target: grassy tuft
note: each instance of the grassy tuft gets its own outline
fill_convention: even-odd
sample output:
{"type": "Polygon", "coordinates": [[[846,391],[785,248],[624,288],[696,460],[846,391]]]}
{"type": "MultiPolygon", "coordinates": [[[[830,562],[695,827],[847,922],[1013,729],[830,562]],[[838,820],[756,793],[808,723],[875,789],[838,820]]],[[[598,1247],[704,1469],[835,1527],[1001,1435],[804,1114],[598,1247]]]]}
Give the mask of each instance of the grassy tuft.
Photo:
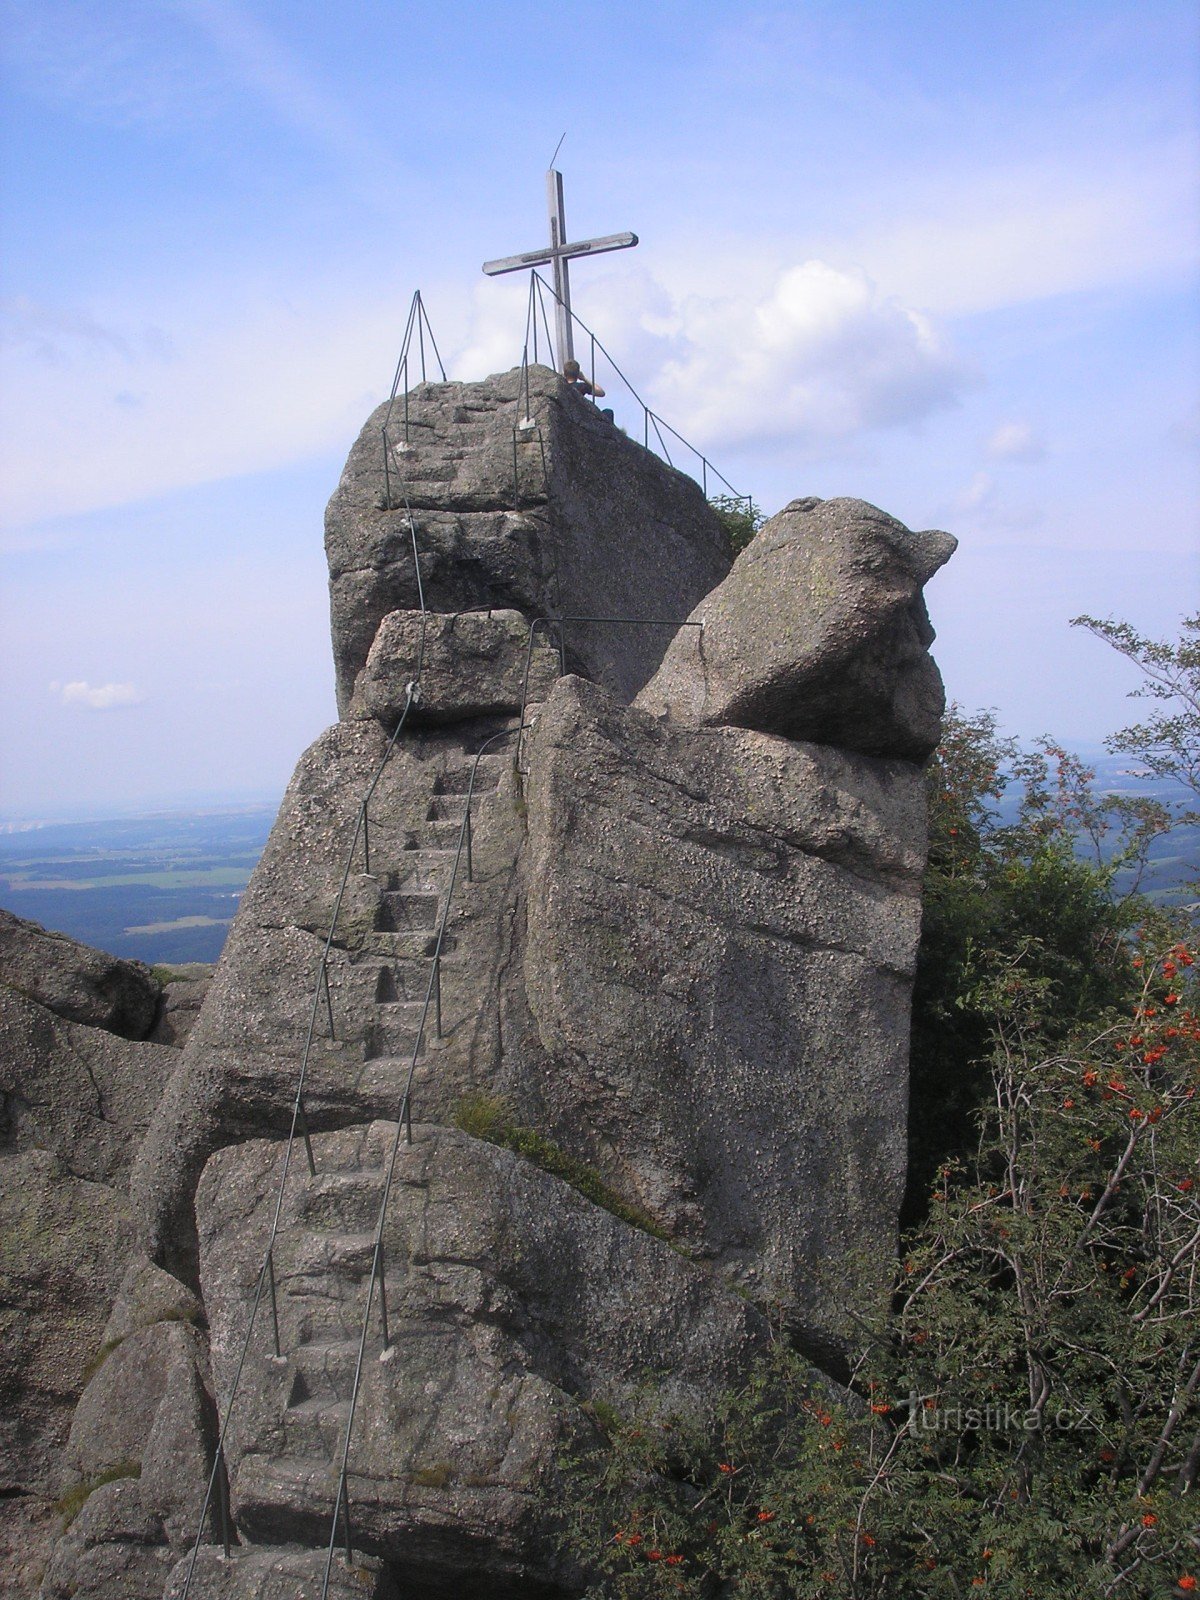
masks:
{"type": "Polygon", "coordinates": [[[565,1151],[546,1135],[514,1121],[510,1106],[502,1098],[479,1093],[462,1097],[451,1118],[456,1126],[471,1136],[507,1149],[541,1170],[559,1178],[596,1205],[630,1225],[664,1242],[671,1243],[665,1230],[647,1213],[626,1201],[607,1185],[595,1169],[565,1151]]]}
{"type": "Polygon", "coordinates": [[[62,1530],[66,1531],[94,1492],[109,1483],[126,1479],[136,1479],[141,1477],[141,1462],[128,1460],[116,1463],[93,1476],[70,1486],[56,1503],[56,1508],[62,1518],[62,1530]]]}

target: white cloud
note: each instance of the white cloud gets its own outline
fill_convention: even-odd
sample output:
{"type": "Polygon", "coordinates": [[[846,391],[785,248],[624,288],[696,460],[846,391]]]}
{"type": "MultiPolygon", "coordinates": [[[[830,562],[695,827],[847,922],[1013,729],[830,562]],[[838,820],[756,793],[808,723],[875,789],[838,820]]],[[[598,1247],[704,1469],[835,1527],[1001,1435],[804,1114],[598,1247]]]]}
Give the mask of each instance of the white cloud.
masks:
{"type": "Polygon", "coordinates": [[[974,474],[969,482],[953,499],[952,508],[956,513],[963,514],[981,511],[994,503],[995,497],[995,482],[991,475],[984,471],[979,471],[974,474]]]}
{"type": "Polygon", "coordinates": [[[62,704],[82,709],[103,711],[140,704],[145,698],[132,683],[109,683],[93,686],[83,679],[62,684],[56,682],[50,685],[51,692],[56,694],[62,704]]]}
{"type": "MultiPolygon", "coordinates": [[[[805,451],[873,429],[909,425],[958,400],[976,376],[943,342],[930,320],[883,293],[862,270],[842,270],[811,259],[763,277],[757,285],[741,280],[736,294],[689,289],[674,294],[645,267],[589,282],[588,304],[627,371],[655,374],[644,395],[651,407],[697,445],[780,442],[805,451]]],[[[502,294],[480,290],[475,295],[473,335],[461,358],[471,375],[510,365],[522,339],[524,289],[502,294]]],[[[620,387],[601,357],[596,374],[616,400],[620,387]]],[[[588,340],[576,333],[577,355],[589,366],[588,340]]]]}
{"type": "Polygon", "coordinates": [[[1091,151],[1073,167],[1062,161],[972,171],[966,184],[952,176],[941,190],[908,200],[905,214],[876,232],[842,244],[837,256],[859,261],[906,301],[944,315],[963,315],[1026,303],[1058,295],[1145,282],[1180,281],[1195,272],[1198,242],[1194,216],[1198,162],[1189,140],[1179,139],[1150,148],[1123,149],[1100,161],[1091,151]]]}
{"type": "Polygon", "coordinates": [[[812,259],[782,271],[766,296],[753,301],[691,302],[683,306],[677,338],[682,352],[667,362],[654,387],[656,406],[701,443],[775,440],[809,447],[872,429],[908,425],[956,401],[973,380],[966,366],[945,346],[929,321],[896,299],[884,295],[863,271],[839,269],[812,259]]]}
{"type": "Polygon", "coordinates": [[[1044,459],[1046,452],[1045,444],[1034,432],[1030,424],[1025,421],[1012,421],[1000,424],[987,443],[987,455],[998,461],[1033,462],[1044,459]]]}

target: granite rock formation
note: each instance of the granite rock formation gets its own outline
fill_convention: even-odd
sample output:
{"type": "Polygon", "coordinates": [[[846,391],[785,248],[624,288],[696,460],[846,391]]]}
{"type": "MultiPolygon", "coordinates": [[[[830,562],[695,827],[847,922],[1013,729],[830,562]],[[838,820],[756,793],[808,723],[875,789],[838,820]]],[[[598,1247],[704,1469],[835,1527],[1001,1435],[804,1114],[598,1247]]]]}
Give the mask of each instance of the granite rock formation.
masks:
{"type": "Polygon", "coordinates": [[[957,541],[940,531],[913,532],[865,501],[796,499],[764,525],[723,583],[706,596],[692,616],[704,629],[681,628],[655,678],[638,697],[641,707],[690,723],[743,726],[875,756],[924,761],[937,745],[945,703],[940,675],[927,650],[934,637],[922,595],[923,586],[953,553],[957,541]]]}
{"type": "MultiPolygon", "coordinates": [[[[526,389],[517,370],[482,383],[423,385],[411,395],[407,442],[402,415],[391,422],[390,505],[381,432],[386,406],[373,411],[352,450],[325,517],[339,711],[345,714],[382,619],[391,611],[420,609],[412,546],[415,531],[426,607],[442,614],[512,607],[529,620],[539,616],[682,618],[724,575],[729,562],[724,530],[696,484],[635,443],[546,367],[533,366],[526,389]]],[[[614,628],[590,621],[570,629],[569,663],[627,699],[652,675],[674,629],[614,628]]]]}
{"type": "Polygon", "coordinates": [[[113,957],[0,909],[0,984],[25,996],[67,1020],[110,1031],[128,1040],[146,1039],[154,1025],[160,1005],[160,985],[145,965],[113,957]]]}
{"type": "Polygon", "coordinates": [[[52,1555],[48,1596],[189,1595],[254,1600],[320,1592],[355,1382],[362,1371],[345,1477],[359,1568],[335,1564],[332,1593],[558,1597],[584,1583],[555,1553],[553,1502],[557,1454],[649,1382],[680,1406],[703,1406],[731,1383],[766,1338],[767,1304],[816,1363],[837,1361],[848,1298],[883,1292],[906,1162],[907,1030],[925,848],[921,761],[936,740],[941,696],[920,589],[953,546],[945,534],[912,533],[861,501],[793,502],[731,566],[723,531],[695,485],[634,443],[549,372],[413,391],[384,476],[379,412],[354,446],[326,520],[341,720],[302,756],[202,1007],[138,1152],[131,1181],[137,1235],[99,1368],[80,1402],[65,1454],[75,1475],[140,1467],[95,1489],[52,1555]],[[191,1566],[205,1472],[229,1492],[233,1560],[220,1559],[216,1493],[191,1566]],[[540,618],[654,618],[654,629],[584,621],[534,623],[540,618]],[[212,1467],[219,1420],[227,1419],[223,1460],[212,1467]],[[429,614],[421,620],[414,545],[429,614]]]}
{"type": "Polygon", "coordinates": [[[45,1566],[44,1543],[57,1495],[74,1480],[64,1452],[73,1413],[104,1337],[107,1320],[133,1245],[134,1232],[127,1191],[129,1168],[177,1052],[137,1039],[154,1025],[160,987],[144,967],[116,959],[6,913],[0,913],[0,1590],[31,1595],[45,1566]]]}

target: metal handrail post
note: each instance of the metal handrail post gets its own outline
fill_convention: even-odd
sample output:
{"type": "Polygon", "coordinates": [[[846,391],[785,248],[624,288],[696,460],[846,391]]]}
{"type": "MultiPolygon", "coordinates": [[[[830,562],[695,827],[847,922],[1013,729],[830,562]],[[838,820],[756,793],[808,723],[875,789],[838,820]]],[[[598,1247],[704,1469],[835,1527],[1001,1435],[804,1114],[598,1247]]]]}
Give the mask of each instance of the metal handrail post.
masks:
{"type": "Polygon", "coordinates": [[[386,1280],[382,1238],[376,1243],[376,1266],[372,1269],[377,1272],[380,1291],[381,1327],[384,1351],[389,1350],[391,1343],[389,1328],[386,1288],[386,1280]]]}
{"type": "Polygon", "coordinates": [[[300,1098],[298,1106],[298,1121],[305,1149],[310,1178],[316,1176],[316,1169],[308,1121],[302,1098],[300,1098]]]}
{"type": "MultiPolygon", "coordinates": [[[[228,1480],[224,1457],[223,1442],[218,1446],[217,1455],[218,1477],[218,1495],[222,1534],[223,1553],[226,1560],[231,1558],[231,1539],[228,1480]]],[[[191,1576],[189,1569],[189,1584],[191,1576]]]]}
{"type": "Polygon", "coordinates": [[[441,979],[441,951],[440,942],[434,956],[434,969],[435,1001],[436,1006],[435,1015],[435,1037],[440,1040],[443,1038],[442,1000],[441,979]]]}
{"type": "Polygon", "coordinates": [[[334,1019],[327,959],[322,957],[322,972],[331,1043],[337,1040],[334,1019]]]}
{"type": "Polygon", "coordinates": [[[465,814],[466,837],[467,882],[473,881],[472,834],[472,827],[469,803],[465,814]]]}
{"type": "Polygon", "coordinates": [[[267,1254],[267,1260],[273,1331],[274,1356],[279,1360],[282,1356],[279,1326],[276,1284],[273,1261],[273,1243],[267,1254]]]}
{"type": "Polygon", "coordinates": [[[369,831],[369,817],[364,809],[363,821],[364,863],[364,873],[370,876],[370,854],[369,831]]]}

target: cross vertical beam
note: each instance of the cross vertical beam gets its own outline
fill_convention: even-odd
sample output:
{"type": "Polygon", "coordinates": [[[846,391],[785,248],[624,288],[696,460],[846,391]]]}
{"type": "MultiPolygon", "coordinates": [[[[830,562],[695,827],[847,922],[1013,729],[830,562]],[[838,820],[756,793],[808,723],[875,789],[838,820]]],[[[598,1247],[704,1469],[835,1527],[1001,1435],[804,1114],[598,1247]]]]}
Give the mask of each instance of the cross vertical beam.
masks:
{"type": "Polygon", "coordinates": [[[574,356],[568,263],[570,259],[629,248],[638,245],[638,236],[630,232],[567,243],[562,174],[553,168],[547,174],[547,190],[550,230],[550,246],[517,255],[485,262],[482,271],[491,276],[553,264],[556,304],[556,339],[559,370],[574,356]]]}
{"type": "MultiPolygon", "coordinates": [[[[568,255],[556,253],[553,257],[556,303],[556,339],[558,355],[558,370],[562,372],[567,361],[574,358],[572,321],[570,305],[569,260],[568,255]]],[[[566,245],[566,232],[563,181],[561,173],[551,168],[546,174],[551,248],[560,253],[566,245]]]]}

